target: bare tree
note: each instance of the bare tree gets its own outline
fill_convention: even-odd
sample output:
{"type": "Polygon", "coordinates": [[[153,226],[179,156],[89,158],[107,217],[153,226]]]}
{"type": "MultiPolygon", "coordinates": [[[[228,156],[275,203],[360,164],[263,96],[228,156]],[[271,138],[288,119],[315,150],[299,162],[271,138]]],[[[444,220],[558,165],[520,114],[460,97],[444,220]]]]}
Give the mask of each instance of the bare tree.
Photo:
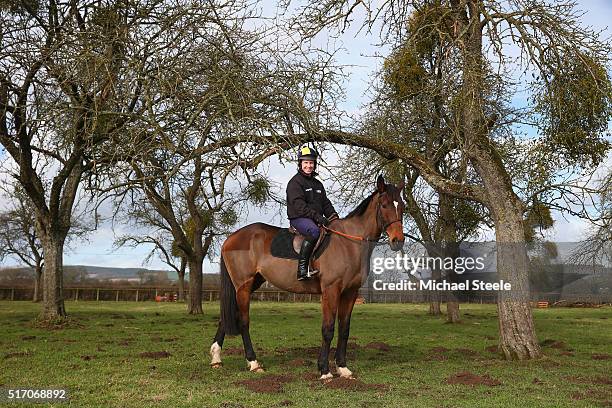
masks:
{"type": "MultiPolygon", "coordinates": [[[[156,255],[161,261],[172,269],[177,273],[178,281],[178,301],[182,303],[185,299],[184,293],[185,285],[185,275],[187,264],[187,260],[180,249],[175,245],[171,235],[158,228],[156,232],[141,235],[135,234],[129,234],[118,237],[115,241],[115,246],[118,248],[125,246],[135,247],[143,245],[153,246],[147,257],[143,260],[143,264],[147,264],[156,255]]],[[[154,225],[147,225],[145,220],[140,219],[138,223],[140,227],[156,230],[154,225]]],[[[130,212],[130,217],[134,217],[133,212],[130,212]]],[[[149,210],[154,214],[154,209],[149,210]]]]}
{"type": "Polygon", "coordinates": [[[600,197],[594,209],[596,213],[592,220],[590,229],[587,235],[574,250],[570,256],[570,258],[574,263],[579,264],[596,266],[612,264],[612,172],[609,168],[608,171],[599,181],[598,189],[600,193],[600,197]]]}
{"type": "Polygon", "coordinates": [[[15,187],[10,198],[10,207],[0,214],[0,261],[10,257],[16,258],[34,270],[35,274],[33,302],[38,302],[40,299],[40,293],[41,281],[43,270],[43,248],[37,234],[33,209],[26,194],[17,186],[13,186],[15,187]]]}
{"type": "Polygon", "coordinates": [[[130,77],[120,74],[126,67],[126,49],[133,26],[141,23],[148,14],[144,6],[134,13],[122,3],[93,1],[61,3],[51,0],[38,2],[19,1],[0,9],[0,56],[0,142],[10,156],[4,167],[20,183],[30,200],[34,210],[38,235],[44,249],[43,320],[66,317],[63,294],[63,255],[66,238],[72,226],[72,213],[78,198],[79,186],[84,174],[94,167],[92,156],[96,148],[105,142],[110,134],[121,129],[135,110],[138,91],[138,86],[128,85],[130,77]]]}
{"type": "MultiPolygon", "coordinates": [[[[294,125],[289,114],[306,106],[305,94],[311,95],[323,83],[317,69],[307,70],[302,65],[285,63],[269,32],[245,29],[252,13],[242,2],[202,3],[196,12],[187,13],[168,24],[176,25],[171,37],[156,40],[182,43],[180,50],[158,45],[149,49],[163,49],[164,54],[154,53],[144,54],[142,62],[150,73],[143,87],[143,113],[129,130],[100,153],[100,162],[115,160],[116,166],[105,175],[109,183],[103,191],[120,200],[127,200],[129,208],[138,211],[132,215],[157,231],[172,237],[173,246],[187,262],[190,282],[189,313],[201,313],[202,263],[219,236],[224,235],[237,220],[241,202],[255,198],[268,187],[265,179],[253,173],[260,162],[290,146],[287,128],[294,125]]],[[[318,98],[312,105],[324,103],[318,98]]]]}
{"type": "MultiPolygon", "coordinates": [[[[498,309],[500,328],[500,347],[507,358],[525,359],[539,356],[541,352],[536,337],[528,299],[528,259],[525,244],[523,217],[528,204],[515,193],[512,176],[504,161],[503,145],[494,130],[503,124],[519,123],[527,118],[534,118],[544,133],[539,146],[549,158],[548,162],[566,166],[593,167],[601,161],[610,145],[602,136],[612,112],[612,88],[606,68],[611,44],[601,40],[596,32],[580,26],[578,14],[572,2],[549,4],[540,0],[518,1],[415,1],[391,0],[376,6],[373,2],[339,0],[325,3],[310,2],[294,22],[308,38],[324,28],[332,26],[342,29],[351,23],[354,11],[359,8],[365,9],[365,29],[381,21],[386,39],[397,37],[414,41],[425,41],[429,38],[439,38],[460,81],[445,103],[453,107],[454,114],[445,125],[450,129],[458,150],[480,178],[477,183],[459,183],[441,174],[429,158],[412,146],[373,134],[359,134],[333,130],[309,129],[311,137],[370,148],[389,158],[399,158],[418,170],[422,177],[437,190],[458,198],[476,201],[486,207],[494,223],[498,248],[498,276],[512,285],[512,292],[499,292],[498,309]],[[487,98],[489,80],[497,75],[502,81],[512,62],[524,63],[523,67],[536,69],[538,80],[532,87],[534,91],[534,110],[527,115],[510,117],[496,114],[487,98]],[[508,59],[508,44],[523,51],[518,62],[508,59]],[[405,28],[411,20],[417,22],[418,30],[406,33],[405,28]]],[[[503,91],[508,95],[512,88],[506,87],[503,91]]]]}

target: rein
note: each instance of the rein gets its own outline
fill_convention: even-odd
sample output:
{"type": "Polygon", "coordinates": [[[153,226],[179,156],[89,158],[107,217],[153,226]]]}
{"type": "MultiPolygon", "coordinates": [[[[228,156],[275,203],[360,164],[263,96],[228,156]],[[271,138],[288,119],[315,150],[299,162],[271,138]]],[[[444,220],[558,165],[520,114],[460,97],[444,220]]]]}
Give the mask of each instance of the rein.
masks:
{"type": "Polygon", "coordinates": [[[348,234],[335,230],[332,229],[326,226],[322,226],[324,229],[332,233],[334,233],[349,239],[360,241],[365,241],[369,242],[372,241],[368,238],[361,237],[348,234]]]}
{"type": "MultiPolygon", "coordinates": [[[[326,230],[332,233],[337,234],[346,238],[358,241],[376,242],[379,240],[371,240],[367,237],[363,237],[347,234],[330,228],[326,226],[321,226],[326,230]]],[[[382,216],[380,210],[381,206],[379,202],[377,205],[377,224],[379,225],[385,220],[382,220],[382,216]]],[[[383,226],[382,230],[385,231],[391,225],[398,222],[402,222],[401,217],[395,220],[387,223],[383,226]]]]}

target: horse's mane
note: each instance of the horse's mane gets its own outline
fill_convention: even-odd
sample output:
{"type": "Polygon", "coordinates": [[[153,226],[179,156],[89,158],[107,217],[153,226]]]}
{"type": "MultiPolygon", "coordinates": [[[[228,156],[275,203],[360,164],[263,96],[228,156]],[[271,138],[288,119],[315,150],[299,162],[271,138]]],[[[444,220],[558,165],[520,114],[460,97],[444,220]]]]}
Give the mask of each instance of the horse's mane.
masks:
{"type": "Polygon", "coordinates": [[[377,191],[374,191],[371,195],[366,198],[354,209],[344,218],[350,218],[354,216],[359,216],[363,214],[366,210],[367,208],[377,191]]]}

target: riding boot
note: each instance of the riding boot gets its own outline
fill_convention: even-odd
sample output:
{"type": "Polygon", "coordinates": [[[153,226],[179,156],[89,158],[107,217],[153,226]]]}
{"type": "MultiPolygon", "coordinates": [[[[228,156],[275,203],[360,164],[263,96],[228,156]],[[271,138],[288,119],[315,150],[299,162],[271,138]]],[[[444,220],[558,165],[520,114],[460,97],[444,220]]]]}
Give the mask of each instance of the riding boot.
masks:
{"type": "Polygon", "coordinates": [[[313,251],[316,241],[316,240],[305,238],[301,245],[298,263],[297,280],[305,280],[315,275],[319,271],[310,271],[309,265],[310,257],[313,251]]]}

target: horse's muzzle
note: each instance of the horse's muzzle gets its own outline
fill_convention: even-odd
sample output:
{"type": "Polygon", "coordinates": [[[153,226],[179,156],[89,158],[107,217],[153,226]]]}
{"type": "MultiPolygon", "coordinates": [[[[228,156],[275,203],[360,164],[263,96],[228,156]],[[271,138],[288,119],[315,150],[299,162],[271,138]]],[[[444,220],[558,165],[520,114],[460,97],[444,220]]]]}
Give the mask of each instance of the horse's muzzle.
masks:
{"type": "Polygon", "coordinates": [[[404,241],[396,240],[392,240],[389,242],[390,248],[394,251],[400,251],[403,247],[404,241]]]}

